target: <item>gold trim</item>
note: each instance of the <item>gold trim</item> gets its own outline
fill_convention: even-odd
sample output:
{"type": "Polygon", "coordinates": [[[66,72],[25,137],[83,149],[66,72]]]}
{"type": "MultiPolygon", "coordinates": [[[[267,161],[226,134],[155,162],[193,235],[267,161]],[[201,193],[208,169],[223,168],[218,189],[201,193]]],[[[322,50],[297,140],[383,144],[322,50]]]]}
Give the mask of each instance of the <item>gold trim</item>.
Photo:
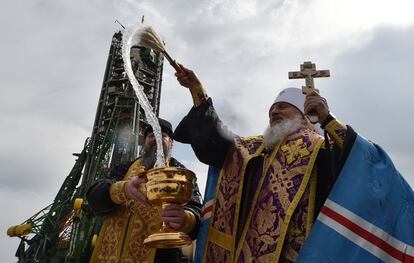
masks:
{"type": "Polygon", "coordinates": [[[236,257],[234,257],[238,260],[246,237],[253,214],[255,204],[256,204],[260,191],[269,168],[273,161],[281,145],[281,141],[275,147],[275,148],[269,158],[265,158],[263,165],[263,171],[259,182],[257,186],[256,190],[249,213],[248,217],[238,244],[236,251],[236,257]]]}
{"type": "MultiPolygon", "coordinates": [[[[244,175],[243,176],[240,180],[239,187],[236,199],[236,208],[234,218],[234,225],[233,232],[231,238],[231,244],[228,250],[230,254],[229,262],[232,262],[234,257],[235,239],[236,231],[237,233],[240,205],[241,198],[243,187],[245,170],[249,161],[253,158],[257,156],[263,151],[264,147],[264,143],[262,142],[258,149],[254,154],[249,156],[249,158],[245,159],[242,166],[240,174],[244,175]]],[[[213,239],[219,236],[214,235],[210,237],[210,232],[209,230],[204,252],[203,258],[203,262],[205,262],[206,251],[207,245],[209,241],[218,245],[220,245],[213,239]]],[[[217,184],[216,191],[216,195],[219,186],[221,183],[224,170],[222,170],[217,184]]],[[[214,214],[213,212],[210,221],[210,225],[208,230],[213,229],[218,232],[222,233],[210,226],[214,218],[214,214]]],[[[215,202],[212,211],[215,211],[215,202]]],[[[221,234],[228,235],[223,233],[221,234]]],[[[220,246],[223,247],[225,246],[220,246]]]]}
{"type": "MultiPolygon", "coordinates": [[[[251,159],[260,155],[265,147],[265,145],[263,141],[262,141],[260,146],[258,148],[254,154],[248,155],[244,162],[243,161],[243,166],[240,174],[242,175],[239,185],[239,189],[236,200],[237,200],[235,213],[234,222],[234,226],[232,235],[233,237],[233,241],[231,253],[231,262],[232,262],[234,258],[239,258],[235,255],[237,255],[237,248],[235,242],[236,242],[235,238],[237,233],[240,208],[242,195],[245,176],[246,168],[248,163],[251,159]]],[[[253,135],[252,137],[248,137],[250,140],[254,138],[253,135]]],[[[241,240],[240,238],[239,243],[239,245],[241,240]]]]}
{"type": "Polygon", "coordinates": [[[327,124],[325,128],[328,133],[333,139],[338,146],[339,147],[342,149],[343,147],[343,138],[340,137],[337,132],[339,130],[346,132],[347,128],[346,126],[336,119],[333,119],[327,124]]]}
{"type": "MultiPolygon", "coordinates": [[[[234,219],[234,226],[233,232],[231,238],[231,245],[230,249],[226,249],[231,253],[229,257],[228,262],[233,262],[234,255],[235,241],[236,232],[238,227],[239,212],[240,208],[240,203],[243,187],[245,172],[246,167],[248,162],[253,158],[258,156],[263,150],[265,146],[260,136],[251,136],[247,137],[243,137],[244,140],[251,139],[249,140],[256,138],[261,140],[261,144],[258,148],[254,154],[248,155],[246,159],[243,158],[243,163],[240,174],[243,176],[240,180],[239,187],[236,199],[236,207],[234,219]]],[[[208,244],[208,242],[217,243],[212,238],[216,237],[211,236],[210,228],[216,230],[214,231],[220,232],[211,226],[214,220],[216,203],[215,201],[212,208],[212,216],[211,214],[209,229],[205,244],[202,262],[205,263],[208,244]]],[[[215,194],[216,197],[218,189],[221,184],[224,172],[224,168],[221,168],[219,177],[217,183],[215,194]]],[[[234,149],[242,154],[242,149],[235,147],[236,143],[234,141],[233,145],[234,149]]],[[[242,137],[238,139],[243,140],[242,137]]],[[[223,233],[221,234],[228,235],[223,233]]]]}
{"type": "MultiPolygon", "coordinates": [[[[124,237],[127,233],[127,229],[129,224],[130,218],[131,217],[123,207],[122,210],[117,213],[117,215],[110,216],[105,218],[102,226],[99,232],[97,241],[93,251],[93,253],[89,263],[102,262],[97,258],[101,253],[103,239],[107,236],[108,232],[108,228],[113,222],[113,220],[117,220],[122,221],[122,227],[120,237],[124,237]],[[124,216],[128,216],[127,220],[122,219],[124,216]]],[[[115,254],[116,258],[122,260],[123,248],[126,240],[118,241],[115,250],[115,254]]]]}
{"type": "Polygon", "coordinates": [[[232,248],[233,240],[233,236],[231,235],[226,234],[212,227],[210,227],[208,232],[209,238],[210,236],[212,240],[208,240],[206,241],[212,242],[227,250],[231,252],[233,250],[232,248]]]}
{"type": "Polygon", "coordinates": [[[127,234],[131,233],[126,231],[130,228],[129,227],[131,219],[131,214],[128,214],[127,222],[122,226],[121,234],[120,237],[124,239],[123,240],[122,242],[118,242],[117,257],[115,258],[122,260],[123,260],[127,249],[125,249],[125,244],[129,244],[130,235],[127,234]]]}
{"type": "Polygon", "coordinates": [[[297,206],[302,196],[306,189],[313,169],[314,163],[317,157],[320,147],[323,142],[323,138],[319,138],[319,141],[315,143],[315,146],[313,150],[308,164],[307,169],[301,184],[296,194],[289,207],[286,211],[285,219],[282,225],[275,252],[275,257],[273,262],[278,262],[280,257],[288,227],[290,223],[291,217],[297,206]]]}
{"type": "Polygon", "coordinates": [[[309,235],[312,228],[315,216],[315,207],[316,191],[317,179],[316,166],[312,173],[310,180],[309,199],[307,216],[306,233],[306,238],[309,235]]]}
{"type": "MultiPolygon", "coordinates": [[[[209,232],[208,230],[206,241],[204,246],[204,250],[203,255],[202,262],[205,263],[208,244],[208,241],[209,243],[211,237],[210,234],[210,229],[213,229],[212,225],[214,218],[214,213],[216,205],[216,200],[214,203],[213,201],[212,211],[208,228],[209,232]]],[[[221,169],[220,172],[216,187],[215,192],[215,197],[216,199],[218,189],[221,183],[224,171],[224,169],[221,169]]],[[[212,241],[213,243],[215,242],[213,241],[212,241]]]]}
{"type": "Polygon", "coordinates": [[[202,102],[207,100],[208,98],[208,96],[205,91],[201,83],[200,84],[190,90],[190,91],[193,101],[194,106],[196,107],[200,106],[202,102]]]}

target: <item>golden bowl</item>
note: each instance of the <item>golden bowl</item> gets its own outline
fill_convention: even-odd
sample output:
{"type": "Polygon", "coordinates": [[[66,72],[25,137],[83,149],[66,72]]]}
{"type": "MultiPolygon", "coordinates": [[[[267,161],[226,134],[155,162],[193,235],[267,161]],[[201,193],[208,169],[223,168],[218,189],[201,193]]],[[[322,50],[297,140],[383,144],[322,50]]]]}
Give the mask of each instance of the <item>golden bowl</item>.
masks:
{"type": "MultiPolygon", "coordinates": [[[[184,168],[172,167],[163,167],[149,170],[145,173],[147,178],[146,188],[146,192],[148,200],[151,204],[165,208],[170,203],[176,203],[182,205],[186,203],[191,199],[193,186],[192,182],[195,175],[193,172],[184,168]]],[[[150,235],[144,241],[144,245],[155,248],[172,248],[186,246],[192,243],[192,241],[186,233],[176,231],[168,227],[164,221],[161,227],[161,229],[157,232],[150,235]]]]}
{"type": "Polygon", "coordinates": [[[156,168],[146,171],[147,180],[146,187],[147,193],[147,197],[150,203],[156,205],[160,205],[163,203],[173,203],[184,204],[188,202],[191,198],[192,194],[192,181],[195,176],[193,172],[184,168],[174,167],[163,167],[159,168],[156,168]]]}

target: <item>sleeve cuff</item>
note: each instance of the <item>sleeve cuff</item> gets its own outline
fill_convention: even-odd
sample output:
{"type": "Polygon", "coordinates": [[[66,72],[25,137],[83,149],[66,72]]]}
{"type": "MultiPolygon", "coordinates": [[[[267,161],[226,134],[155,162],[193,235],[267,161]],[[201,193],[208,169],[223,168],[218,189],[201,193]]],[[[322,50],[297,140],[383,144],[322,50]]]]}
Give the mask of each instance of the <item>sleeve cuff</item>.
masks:
{"type": "Polygon", "coordinates": [[[196,107],[200,106],[202,102],[207,100],[208,98],[208,96],[204,90],[203,86],[200,83],[199,85],[192,89],[190,89],[191,94],[193,99],[194,106],[196,107]]]}
{"type": "Polygon", "coordinates": [[[322,123],[321,126],[322,129],[325,129],[328,124],[333,120],[336,118],[330,113],[328,115],[322,123]]]}
{"type": "Polygon", "coordinates": [[[110,197],[113,202],[119,205],[120,204],[124,203],[129,200],[129,199],[126,193],[126,189],[128,186],[129,181],[120,181],[111,185],[110,190],[110,197]]]}
{"type": "Polygon", "coordinates": [[[346,138],[347,127],[336,119],[334,118],[333,117],[325,127],[325,129],[328,133],[331,138],[335,141],[335,144],[342,149],[343,147],[345,136],[346,138]]]}

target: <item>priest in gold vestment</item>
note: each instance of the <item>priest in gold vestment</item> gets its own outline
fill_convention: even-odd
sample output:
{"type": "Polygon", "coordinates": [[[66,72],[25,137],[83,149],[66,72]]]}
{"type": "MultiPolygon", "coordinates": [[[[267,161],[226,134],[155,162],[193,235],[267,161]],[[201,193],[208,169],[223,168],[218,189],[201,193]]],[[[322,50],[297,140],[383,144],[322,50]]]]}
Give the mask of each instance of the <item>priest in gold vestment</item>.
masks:
{"type": "Polygon", "coordinates": [[[175,74],[181,85],[189,89],[193,98],[194,106],[178,126],[174,133],[175,140],[190,144],[200,161],[220,169],[207,237],[201,262],[218,263],[223,262],[295,262],[301,248],[340,170],[355,139],[356,134],[351,127],[343,125],[330,114],[327,101],[315,92],[305,97],[299,88],[286,88],[279,94],[269,110],[269,126],[261,136],[241,137],[234,134],[225,127],[217,115],[212,103],[194,72],[181,65],[182,71],[175,74]],[[310,124],[304,114],[314,110],[319,118],[320,127],[310,124]]]}
{"type": "MultiPolygon", "coordinates": [[[[113,169],[106,178],[98,180],[88,191],[87,196],[90,207],[96,215],[105,217],[91,259],[90,263],[177,263],[181,262],[181,252],[178,248],[170,249],[155,249],[144,246],[143,242],[146,237],[160,229],[161,220],[165,222],[172,228],[189,234],[190,238],[195,239],[198,233],[200,222],[201,195],[195,177],[193,181],[192,199],[183,207],[177,204],[171,204],[161,212],[159,207],[151,206],[147,201],[143,188],[145,184],[145,179],[139,177],[141,172],[154,166],[156,159],[156,148],[155,139],[152,129],[149,125],[145,130],[144,152],[141,157],[131,163],[124,164],[113,169]]],[[[162,135],[163,147],[168,166],[185,167],[171,156],[172,140],[172,126],[167,120],[159,119],[162,135]]]]}

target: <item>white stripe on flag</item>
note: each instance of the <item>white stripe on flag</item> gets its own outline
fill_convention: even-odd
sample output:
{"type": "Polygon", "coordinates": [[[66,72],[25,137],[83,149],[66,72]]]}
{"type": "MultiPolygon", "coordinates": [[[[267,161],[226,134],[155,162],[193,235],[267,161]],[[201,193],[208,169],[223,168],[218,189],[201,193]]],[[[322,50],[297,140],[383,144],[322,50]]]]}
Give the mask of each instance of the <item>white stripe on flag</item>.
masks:
{"type": "Polygon", "coordinates": [[[335,231],[354,243],[385,262],[402,262],[389,255],[381,249],[374,245],[369,242],[340,224],[335,221],[329,217],[324,215],[325,214],[320,213],[317,219],[335,231]]]}
{"type": "Polygon", "coordinates": [[[380,228],[374,225],[347,209],[328,199],[321,211],[317,219],[343,236],[382,260],[388,262],[400,262],[402,261],[413,262],[414,256],[413,258],[414,249],[413,247],[395,238],[380,228]]]}
{"type": "Polygon", "coordinates": [[[212,214],[211,211],[203,215],[203,218],[202,216],[201,221],[204,221],[210,218],[212,214]]]}
{"type": "Polygon", "coordinates": [[[202,221],[206,220],[210,218],[212,214],[212,210],[214,203],[215,199],[210,199],[212,200],[207,201],[203,206],[201,210],[201,221],[202,221]]]}
{"type": "Polygon", "coordinates": [[[411,256],[414,257],[414,247],[409,245],[407,245],[406,255],[407,254],[411,256]]]}
{"type": "Polygon", "coordinates": [[[327,199],[324,205],[329,208],[340,214],[369,232],[380,238],[402,252],[406,249],[407,244],[404,243],[390,235],[386,232],[362,218],[357,215],[349,210],[341,206],[335,202],[331,200],[327,199]]]}
{"type": "Polygon", "coordinates": [[[202,211],[203,210],[208,207],[214,204],[215,199],[212,199],[208,201],[203,205],[202,211]]]}

